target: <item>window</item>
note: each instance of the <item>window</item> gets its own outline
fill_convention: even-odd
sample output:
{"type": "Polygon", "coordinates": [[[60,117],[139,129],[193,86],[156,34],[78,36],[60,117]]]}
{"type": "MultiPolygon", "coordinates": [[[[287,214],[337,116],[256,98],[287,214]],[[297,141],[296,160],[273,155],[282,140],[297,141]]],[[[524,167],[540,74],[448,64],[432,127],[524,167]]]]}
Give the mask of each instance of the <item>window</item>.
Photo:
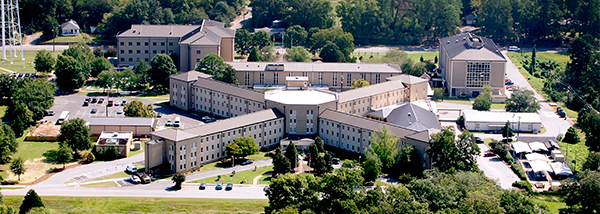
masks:
{"type": "Polygon", "coordinates": [[[139,46],[140,46],[141,43],[140,42],[136,42],[136,45],[139,46]]]}
{"type": "Polygon", "coordinates": [[[278,78],[279,74],[278,72],[274,72],[274,85],[278,85],[278,84],[279,76],[278,78]]]}
{"type": "Polygon", "coordinates": [[[157,54],[157,50],[153,50],[153,54],[157,54]]]}
{"type": "Polygon", "coordinates": [[[120,53],[123,54],[124,54],[124,50],[120,50],[120,53]]]}
{"type": "Polygon", "coordinates": [[[131,46],[132,46],[132,42],[128,42],[128,45],[131,46]]]}
{"type": "Polygon", "coordinates": [[[490,75],[490,63],[486,62],[468,62],[467,67],[466,87],[481,87],[489,85],[490,75]]]}
{"type": "Polygon", "coordinates": [[[337,73],[333,73],[333,80],[332,84],[333,86],[337,86],[337,73]]]}
{"type": "Polygon", "coordinates": [[[303,77],[307,77],[307,72],[302,72],[303,77]]]}
{"type": "Polygon", "coordinates": [[[322,83],[323,81],[323,74],[324,73],[320,72],[318,74],[318,84],[320,85],[324,84],[322,83]]]}
{"type": "Polygon", "coordinates": [[[145,42],[144,45],[147,46],[148,46],[148,42],[145,42]]]}
{"type": "Polygon", "coordinates": [[[346,85],[349,86],[350,86],[352,82],[351,75],[351,73],[347,73],[347,75],[346,82],[347,80],[346,85]]]}
{"type": "Polygon", "coordinates": [[[366,73],[361,73],[360,76],[361,74],[361,79],[366,80],[366,73]]]}
{"type": "Polygon", "coordinates": [[[264,72],[260,72],[260,81],[259,79],[260,83],[260,84],[264,84],[264,72]]]}
{"type": "Polygon", "coordinates": [[[124,61],[124,58],[120,58],[120,61],[124,61]]]}
{"type": "Polygon", "coordinates": [[[196,54],[201,54],[201,50],[196,50],[196,54]]]}
{"type": "Polygon", "coordinates": [[[161,50],[161,54],[164,54],[165,52],[165,50],[161,50]]]}
{"type": "Polygon", "coordinates": [[[123,46],[124,46],[124,42],[120,42],[120,45],[123,46]]]}
{"type": "Polygon", "coordinates": [[[128,50],[128,53],[131,54],[134,52],[132,50],[128,50]]]}
{"type": "Polygon", "coordinates": [[[249,72],[245,72],[245,85],[249,85],[250,73],[249,72]]]}
{"type": "Polygon", "coordinates": [[[153,46],[156,46],[158,44],[155,42],[153,42],[153,46]]]}
{"type": "Polygon", "coordinates": [[[150,52],[148,50],[144,50],[144,53],[147,54],[150,52]]]}
{"type": "Polygon", "coordinates": [[[129,62],[132,62],[133,61],[132,58],[129,58],[129,62]]]}
{"type": "Polygon", "coordinates": [[[165,42],[161,42],[161,46],[165,46],[165,42]]]}
{"type": "Polygon", "coordinates": [[[376,81],[374,82],[379,83],[380,83],[380,73],[377,73],[376,76],[376,81]]]}
{"type": "Polygon", "coordinates": [[[173,42],[169,42],[169,46],[173,46],[173,42]]]}
{"type": "Polygon", "coordinates": [[[136,53],[139,54],[141,53],[141,50],[136,50],[136,53]]]}

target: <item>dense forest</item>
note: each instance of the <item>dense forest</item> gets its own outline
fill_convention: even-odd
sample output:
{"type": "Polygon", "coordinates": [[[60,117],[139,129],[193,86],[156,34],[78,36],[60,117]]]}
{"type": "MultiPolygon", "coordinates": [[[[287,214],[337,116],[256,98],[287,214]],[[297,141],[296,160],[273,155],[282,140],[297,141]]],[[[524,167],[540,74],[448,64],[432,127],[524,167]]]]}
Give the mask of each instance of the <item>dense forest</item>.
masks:
{"type": "Polygon", "coordinates": [[[19,4],[22,24],[26,32],[44,31],[44,36],[51,36],[52,30],[65,20],[72,19],[76,21],[84,31],[89,31],[91,26],[97,26],[102,35],[108,38],[112,38],[120,31],[129,29],[132,24],[186,24],[205,19],[217,20],[227,24],[235,18],[245,6],[243,0],[212,1],[214,0],[92,0],[21,0],[19,4]]]}

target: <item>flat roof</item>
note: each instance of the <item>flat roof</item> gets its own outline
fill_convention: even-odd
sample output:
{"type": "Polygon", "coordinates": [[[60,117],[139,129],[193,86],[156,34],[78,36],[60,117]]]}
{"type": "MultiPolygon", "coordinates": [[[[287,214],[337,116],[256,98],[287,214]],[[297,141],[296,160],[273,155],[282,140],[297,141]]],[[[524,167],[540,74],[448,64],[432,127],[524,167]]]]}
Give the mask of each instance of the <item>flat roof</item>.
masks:
{"type": "Polygon", "coordinates": [[[334,101],[338,100],[335,94],[314,90],[277,90],[275,91],[267,91],[265,94],[265,100],[268,100],[280,103],[294,105],[315,105],[334,101]]]}
{"type": "Polygon", "coordinates": [[[154,124],[154,118],[150,117],[91,117],[89,124],[89,126],[145,126],[152,127],[154,124]]]}
{"type": "Polygon", "coordinates": [[[271,62],[225,62],[230,65],[237,71],[275,71],[298,72],[341,72],[364,73],[402,73],[400,66],[393,64],[357,63],[334,63],[312,62],[279,62],[275,63],[271,62]],[[283,66],[283,70],[267,70],[268,66],[276,66],[278,67],[283,66]]]}
{"type": "Polygon", "coordinates": [[[504,124],[507,121],[517,123],[520,116],[520,123],[540,123],[542,122],[538,113],[523,113],[501,112],[492,112],[472,110],[464,110],[462,111],[464,118],[465,122],[475,122],[500,123],[504,124]]]}
{"type": "Polygon", "coordinates": [[[132,137],[134,133],[130,132],[102,132],[99,137],[99,139],[127,139],[132,137]]]}

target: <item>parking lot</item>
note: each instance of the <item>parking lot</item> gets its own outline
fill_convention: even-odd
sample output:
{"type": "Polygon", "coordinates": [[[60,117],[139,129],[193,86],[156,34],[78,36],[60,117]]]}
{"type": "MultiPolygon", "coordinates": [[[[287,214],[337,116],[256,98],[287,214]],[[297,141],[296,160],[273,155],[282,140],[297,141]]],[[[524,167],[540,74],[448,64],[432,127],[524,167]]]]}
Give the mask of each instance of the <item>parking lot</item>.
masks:
{"type": "MultiPolygon", "coordinates": [[[[77,118],[81,118],[88,122],[89,122],[91,117],[125,117],[124,114],[117,114],[117,112],[123,110],[123,106],[121,106],[122,101],[126,101],[128,103],[139,98],[131,97],[109,97],[115,103],[120,103],[116,106],[108,107],[107,105],[109,98],[106,96],[92,96],[72,94],[72,95],[61,95],[55,97],[55,105],[50,109],[56,113],[52,116],[47,116],[42,119],[44,120],[56,122],[63,111],[69,111],[70,113],[69,119],[77,118]],[[105,100],[101,103],[91,103],[87,106],[82,106],[86,98],[90,98],[90,100],[94,98],[98,100],[101,98],[105,100]],[[96,113],[92,113],[92,109],[96,109],[96,113]]],[[[188,127],[203,124],[199,119],[195,119],[190,116],[190,113],[163,105],[156,104],[146,100],[140,99],[144,104],[152,104],[155,112],[163,114],[161,118],[156,118],[159,122],[159,127],[164,125],[170,118],[173,122],[176,117],[180,117],[181,121],[182,127],[188,127]]]]}

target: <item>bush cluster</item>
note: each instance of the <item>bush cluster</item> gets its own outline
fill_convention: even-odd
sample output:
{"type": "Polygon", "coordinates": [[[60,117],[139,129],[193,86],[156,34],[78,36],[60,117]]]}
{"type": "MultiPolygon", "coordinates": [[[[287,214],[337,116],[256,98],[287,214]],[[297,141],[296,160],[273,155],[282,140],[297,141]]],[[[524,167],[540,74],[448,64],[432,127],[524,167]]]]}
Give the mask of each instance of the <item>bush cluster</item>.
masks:
{"type": "Polygon", "coordinates": [[[92,149],[92,154],[94,155],[95,159],[105,161],[111,161],[120,158],[120,153],[116,147],[114,146],[112,146],[108,148],[96,148],[96,146],[95,145],[92,149]]]}

